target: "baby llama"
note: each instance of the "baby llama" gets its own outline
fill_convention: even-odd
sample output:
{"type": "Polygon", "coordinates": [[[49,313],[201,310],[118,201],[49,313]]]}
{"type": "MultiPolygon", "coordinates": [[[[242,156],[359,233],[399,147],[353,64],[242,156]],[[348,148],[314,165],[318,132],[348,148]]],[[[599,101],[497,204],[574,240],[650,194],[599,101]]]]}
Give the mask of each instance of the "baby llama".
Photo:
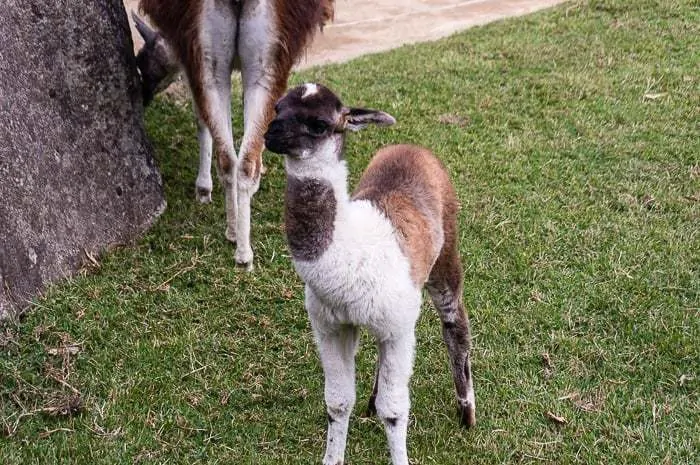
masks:
{"type": "Polygon", "coordinates": [[[324,465],[343,465],[349,419],[355,400],[355,358],[360,327],[365,328],[376,339],[379,354],[373,391],[369,403],[370,412],[376,412],[384,424],[392,462],[396,465],[408,465],[406,442],[409,407],[409,381],[412,370],[415,345],[415,324],[420,312],[422,287],[426,286],[442,321],[442,333],[449,353],[461,423],[468,427],[475,425],[475,401],[469,357],[470,345],[469,323],[462,301],[462,272],[457,243],[457,200],[455,191],[441,162],[427,149],[413,145],[386,146],[375,154],[352,196],[348,194],[344,142],[346,130],[356,131],[371,123],[382,126],[395,124],[394,117],[381,111],[345,107],[334,93],[320,84],[306,84],[290,90],[275,106],[276,115],[265,135],[265,144],[270,151],[284,155],[287,180],[285,199],[285,229],[295,269],[305,284],[305,302],[324,371],[328,426],[324,465]]]}

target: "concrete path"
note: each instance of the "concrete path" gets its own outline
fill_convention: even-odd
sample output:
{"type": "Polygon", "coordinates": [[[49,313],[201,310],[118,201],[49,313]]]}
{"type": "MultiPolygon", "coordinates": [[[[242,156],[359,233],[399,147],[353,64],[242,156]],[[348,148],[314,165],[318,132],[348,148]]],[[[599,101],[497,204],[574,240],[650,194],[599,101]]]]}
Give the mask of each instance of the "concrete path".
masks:
{"type": "Polygon", "coordinates": [[[305,60],[300,63],[300,67],[305,67],[335,62],[343,62],[364,54],[380,52],[410,43],[430,41],[445,37],[470,27],[508,17],[526,14],[561,3],[564,0],[336,0],[336,16],[334,22],[325,28],[323,33],[317,36],[305,60]]]}
{"type": "MultiPolygon", "coordinates": [[[[322,64],[347,61],[360,55],[388,50],[405,44],[435,40],[468,28],[507,17],[526,14],[561,3],[565,0],[336,0],[335,21],[325,28],[323,33],[317,35],[314,43],[298,67],[303,68],[322,64]]],[[[143,43],[129,18],[136,49],[140,48],[143,43]]],[[[123,0],[128,11],[137,10],[139,0],[123,0]]]]}

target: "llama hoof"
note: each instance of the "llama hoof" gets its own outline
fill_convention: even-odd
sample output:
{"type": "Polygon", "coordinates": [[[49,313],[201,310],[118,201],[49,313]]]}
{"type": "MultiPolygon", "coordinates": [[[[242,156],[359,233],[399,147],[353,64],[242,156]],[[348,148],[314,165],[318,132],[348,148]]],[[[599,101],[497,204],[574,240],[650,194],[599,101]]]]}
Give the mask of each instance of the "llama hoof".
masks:
{"type": "Polygon", "coordinates": [[[236,261],[236,265],[240,268],[247,272],[251,272],[254,271],[254,266],[252,261],[248,262],[242,262],[236,261]]]}
{"type": "Polygon", "coordinates": [[[235,257],[236,265],[248,272],[252,272],[254,268],[253,261],[253,254],[252,250],[242,250],[239,248],[237,248],[234,259],[235,257]]]}
{"type": "Polygon", "coordinates": [[[459,408],[460,420],[460,424],[464,427],[468,429],[473,427],[476,425],[475,412],[475,408],[472,403],[466,402],[468,403],[460,403],[459,408]]]}
{"type": "Polygon", "coordinates": [[[235,244],[236,242],[236,235],[235,228],[227,227],[225,232],[225,236],[228,241],[235,244]]]}
{"type": "Polygon", "coordinates": [[[204,204],[208,204],[212,202],[211,194],[211,190],[208,190],[204,188],[197,187],[196,190],[196,198],[198,202],[204,204]]]}

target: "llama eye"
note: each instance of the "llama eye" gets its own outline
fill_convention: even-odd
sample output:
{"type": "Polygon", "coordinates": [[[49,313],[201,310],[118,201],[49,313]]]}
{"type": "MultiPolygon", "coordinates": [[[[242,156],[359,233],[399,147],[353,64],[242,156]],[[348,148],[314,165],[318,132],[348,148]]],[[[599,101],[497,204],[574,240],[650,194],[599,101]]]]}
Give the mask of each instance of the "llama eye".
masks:
{"type": "Polygon", "coordinates": [[[322,135],[326,133],[329,127],[329,124],[322,120],[314,120],[307,123],[308,128],[310,133],[316,135],[322,135]]]}

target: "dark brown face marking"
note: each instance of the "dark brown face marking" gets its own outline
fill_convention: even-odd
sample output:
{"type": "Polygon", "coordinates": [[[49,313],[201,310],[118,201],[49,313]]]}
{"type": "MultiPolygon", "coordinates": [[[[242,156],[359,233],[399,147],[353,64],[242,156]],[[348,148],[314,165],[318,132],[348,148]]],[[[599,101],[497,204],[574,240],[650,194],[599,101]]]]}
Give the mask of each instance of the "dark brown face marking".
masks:
{"type": "Polygon", "coordinates": [[[307,84],[291,89],[275,106],[276,118],[271,122],[265,135],[265,145],[270,151],[291,156],[298,156],[305,151],[314,152],[318,145],[342,129],[342,103],[334,93],[324,86],[319,84],[314,84],[315,91],[307,93],[307,84]]]}
{"type": "Polygon", "coordinates": [[[285,226],[289,247],[294,259],[306,261],[312,261],[318,259],[327,249],[332,241],[337,203],[331,186],[328,182],[321,180],[308,178],[300,179],[288,176],[285,198],[285,226]]]}
{"type": "Polygon", "coordinates": [[[142,93],[144,106],[149,105],[155,95],[164,89],[174,81],[178,73],[178,63],[171,61],[166,48],[165,40],[158,34],[154,42],[147,42],[138,53],[136,59],[141,76],[142,82],[142,93]]]}

